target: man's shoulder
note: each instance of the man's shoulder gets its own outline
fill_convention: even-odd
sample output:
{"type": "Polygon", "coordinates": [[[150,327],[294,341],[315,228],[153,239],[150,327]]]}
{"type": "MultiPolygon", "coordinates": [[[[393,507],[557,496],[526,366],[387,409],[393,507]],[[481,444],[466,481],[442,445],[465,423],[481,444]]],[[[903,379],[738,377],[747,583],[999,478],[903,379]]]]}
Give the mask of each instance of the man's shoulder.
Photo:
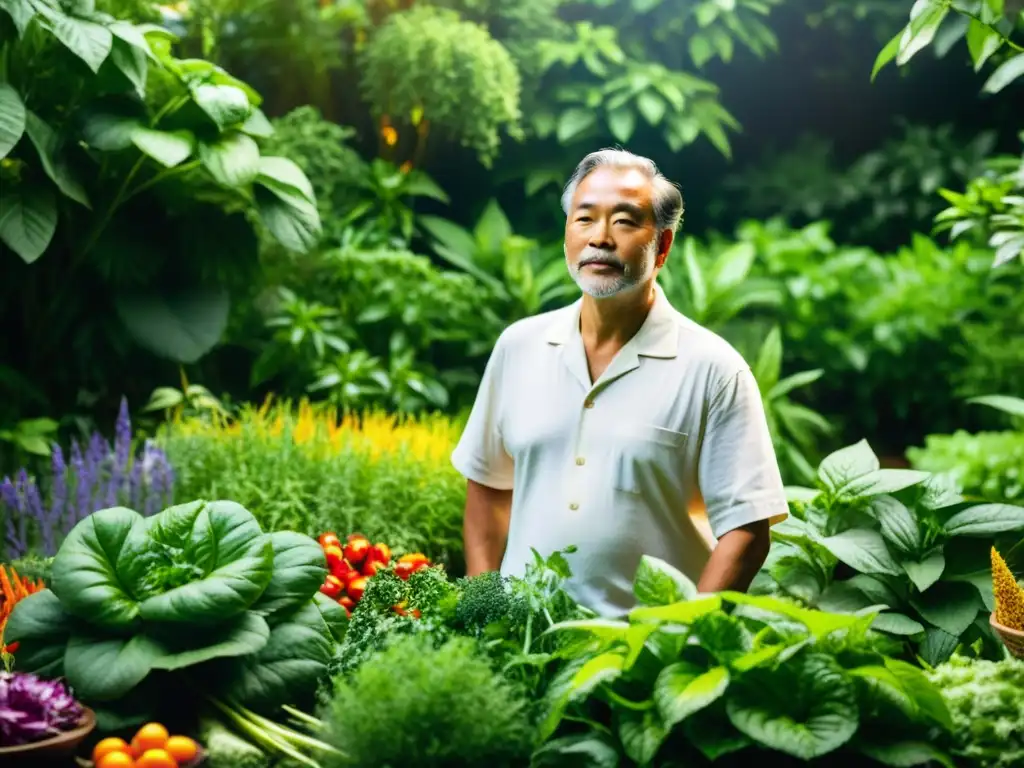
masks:
{"type": "Polygon", "coordinates": [[[575,305],[571,304],[565,307],[547,311],[516,320],[505,328],[500,335],[496,343],[496,348],[500,348],[506,354],[515,354],[542,343],[555,331],[563,326],[567,327],[571,320],[571,316],[575,310],[575,305]]]}
{"type": "Polygon", "coordinates": [[[717,379],[722,380],[730,378],[742,371],[750,368],[750,365],[738,350],[726,338],[675,310],[675,322],[678,329],[678,359],[684,367],[692,371],[700,370],[704,373],[711,373],[717,379]]]}

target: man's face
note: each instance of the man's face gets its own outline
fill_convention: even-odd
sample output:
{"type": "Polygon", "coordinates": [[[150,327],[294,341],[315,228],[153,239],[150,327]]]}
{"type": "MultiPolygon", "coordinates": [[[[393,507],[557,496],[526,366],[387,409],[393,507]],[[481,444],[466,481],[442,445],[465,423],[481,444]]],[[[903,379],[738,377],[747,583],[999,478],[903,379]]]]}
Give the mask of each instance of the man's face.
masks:
{"type": "Polygon", "coordinates": [[[565,255],[569,272],[582,291],[596,298],[607,298],[649,281],[661,267],[670,239],[660,238],[654,221],[653,184],[643,173],[637,170],[599,167],[584,178],[575,191],[565,227],[565,255]]]}

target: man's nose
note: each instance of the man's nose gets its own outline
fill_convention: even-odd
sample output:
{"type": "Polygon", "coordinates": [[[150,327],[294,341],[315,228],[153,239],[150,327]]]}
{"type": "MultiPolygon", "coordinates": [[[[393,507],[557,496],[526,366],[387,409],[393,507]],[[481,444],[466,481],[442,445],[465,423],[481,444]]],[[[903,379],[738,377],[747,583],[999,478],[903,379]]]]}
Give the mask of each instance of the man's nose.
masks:
{"type": "Polygon", "coordinates": [[[611,235],[611,229],[607,222],[602,219],[598,219],[591,228],[589,233],[588,244],[592,247],[607,250],[614,249],[615,245],[611,235]]]}

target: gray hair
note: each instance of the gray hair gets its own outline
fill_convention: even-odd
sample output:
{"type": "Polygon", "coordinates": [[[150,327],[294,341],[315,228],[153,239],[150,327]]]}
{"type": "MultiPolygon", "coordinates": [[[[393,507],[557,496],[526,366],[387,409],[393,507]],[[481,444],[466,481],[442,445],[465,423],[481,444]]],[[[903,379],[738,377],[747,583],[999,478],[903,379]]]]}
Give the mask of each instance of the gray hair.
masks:
{"type": "Polygon", "coordinates": [[[653,202],[655,222],[659,232],[667,229],[676,232],[682,220],[684,211],[684,202],[679,188],[662,174],[652,160],[622,149],[602,149],[589,154],[580,161],[565,187],[561,199],[562,209],[568,217],[575,192],[582,180],[597,168],[607,166],[623,169],[634,169],[643,172],[651,181],[654,187],[653,202]]]}

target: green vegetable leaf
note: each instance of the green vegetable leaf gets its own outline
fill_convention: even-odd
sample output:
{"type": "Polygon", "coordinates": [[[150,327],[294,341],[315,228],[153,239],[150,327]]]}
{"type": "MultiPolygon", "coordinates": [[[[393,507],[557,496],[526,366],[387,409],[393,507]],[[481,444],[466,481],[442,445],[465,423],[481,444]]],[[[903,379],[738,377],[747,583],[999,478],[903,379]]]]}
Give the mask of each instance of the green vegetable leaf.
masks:
{"type": "Polygon", "coordinates": [[[752,742],[747,736],[735,729],[726,716],[724,703],[718,703],[706,709],[699,711],[683,722],[683,730],[688,740],[710,761],[715,761],[726,755],[737,752],[751,746],[752,742]]]}
{"type": "Polygon", "coordinates": [[[3,638],[5,644],[20,643],[17,662],[18,670],[32,673],[48,678],[56,678],[64,676],[63,662],[68,641],[76,625],[62,607],[60,601],[50,589],[43,589],[22,599],[15,605],[4,629],[3,638]]]}
{"type": "Polygon", "coordinates": [[[640,604],[648,606],[663,606],[682,601],[694,599],[697,595],[697,588],[690,579],[665,561],[645,554],[641,559],[634,581],[634,592],[640,604]]]}
{"type": "Polygon", "coordinates": [[[670,729],[694,713],[706,707],[724,695],[730,680],[728,669],[723,666],[715,667],[707,671],[686,662],[678,662],[663,668],[654,685],[653,696],[663,723],[670,729]]]}
{"type": "Polygon", "coordinates": [[[117,570],[141,601],[140,614],[145,621],[190,624],[216,624],[241,614],[256,602],[269,583],[272,575],[273,552],[270,538],[264,535],[252,514],[236,503],[225,501],[196,501],[168,508],[134,529],[117,557],[117,570]]]}
{"type": "Polygon", "coordinates": [[[857,443],[838,450],[827,456],[819,465],[818,474],[819,478],[828,490],[835,495],[839,495],[844,488],[859,478],[874,472],[881,468],[878,458],[870,448],[866,440],[862,440],[857,443]]]}
{"type": "Polygon", "coordinates": [[[114,65],[127,79],[134,86],[136,94],[144,100],[148,67],[148,63],[145,51],[119,39],[114,40],[110,58],[114,65]]]}
{"type": "Polygon", "coordinates": [[[977,590],[966,582],[940,581],[922,594],[912,596],[910,602],[926,621],[955,637],[959,637],[973,622],[983,604],[977,590]]]}
{"type": "Polygon", "coordinates": [[[1024,54],[1019,53],[1003,62],[991,75],[982,87],[982,92],[992,94],[1000,92],[1011,83],[1024,75],[1024,54]]]}
{"type": "Polygon", "coordinates": [[[0,0],[0,8],[9,14],[15,26],[19,38],[23,37],[29,24],[36,16],[36,12],[32,4],[29,0],[0,0]]]}
{"type": "Polygon", "coordinates": [[[570,700],[583,700],[596,688],[603,683],[616,679],[622,672],[624,664],[624,656],[618,652],[605,652],[587,660],[574,677],[571,685],[570,700]]]}
{"type": "Polygon", "coordinates": [[[54,194],[51,189],[37,186],[33,186],[21,192],[0,192],[0,241],[13,251],[27,264],[32,264],[42,256],[52,241],[58,223],[58,212],[54,194]]]}
{"type": "Polygon", "coordinates": [[[636,115],[634,111],[626,105],[610,112],[608,116],[608,125],[614,137],[620,142],[624,143],[629,141],[633,134],[636,126],[636,115]]]}
{"type": "Polygon", "coordinates": [[[81,123],[81,135],[86,144],[96,149],[104,151],[117,151],[125,149],[133,145],[133,136],[136,130],[143,126],[139,119],[133,116],[111,112],[93,110],[87,112],[81,123]]]}
{"type": "Polygon", "coordinates": [[[660,606],[634,608],[629,615],[629,621],[634,622],[651,622],[689,624],[701,617],[718,610],[721,606],[721,595],[712,595],[701,599],[682,601],[668,605],[660,606]]]}
{"type": "Polygon", "coordinates": [[[175,627],[166,627],[150,630],[160,649],[160,653],[152,662],[153,668],[170,671],[190,667],[213,659],[244,656],[257,653],[267,645],[271,635],[270,628],[264,619],[249,611],[235,618],[213,627],[195,627],[184,633],[175,627]]]}
{"type": "Polygon", "coordinates": [[[894,497],[887,495],[883,495],[872,498],[869,508],[869,512],[879,523],[884,539],[895,547],[897,551],[907,555],[916,553],[922,544],[922,539],[918,522],[914,514],[903,504],[894,497]]]}
{"type": "Polygon", "coordinates": [[[242,89],[232,85],[220,85],[205,83],[195,87],[192,92],[193,100],[216,124],[221,130],[244,123],[248,119],[251,110],[250,101],[242,89]]]}
{"type": "Polygon", "coordinates": [[[920,623],[905,615],[891,612],[882,612],[875,617],[872,623],[872,628],[884,632],[896,635],[915,635],[925,631],[925,627],[920,623]]]}
{"type": "Polygon", "coordinates": [[[921,657],[929,665],[936,666],[949,660],[959,644],[959,636],[950,634],[942,629],[932,627],[925,630],[925,637],[918,650],[921,657]]]}
{"type": "Polygon", "coordinates": [[[853,682],[830,656],[804,652],[774,670],[758,667],[744,674],[732,687],[727,704],[727,713],[732,724],[755,742],[804,760],[810,760],[831,752],[849,741],[857,731],[860,714],[853,682]]]}
{"type": "Polygon", "coordinates": [[[574,734],[545,742],[531,757],[531,768],[569,768],[578,765],[588,768],[619,768],[620,756],[612,737],[602,733],[592,733],[574,734]]]}
{"type": "Polygon", "coordinates": [[[596,121],[596,113],[592,110],[580,108],[570,108],[561,114],[558,121],[557,132],[558,141],[563,144],[567,143],[577,138],[593,127],[596,121]]]}
{"type": "Polygon", "coordinates": [[[111,637],[86,630],[79,630],[72,634],[67,646],[65,658],[65,668],[68,682],[77,695],[86,700],[113,701],[123,697],[143,680],[151,672],[154,659],[158,658],[161,652],[160,646],[144,634],[136,634],[125,637],[111,637]]]}
{"type": "Polygon", "coordinates": [[[650,125],[657,126],[663,118],[666,112],[668,104],[656,93],[649,90],[645,90],[638,95],[636,101],[636,106],[639,112],[650,125]]]}
{"type": "Polygon", "coordinates": [[[18,142],[25,131],[27,114],[25,106],[19,94],[13,87],[6,83],[0,83],[0,160],[6,157],[18,142]]]}
{"type": "Polygon", "coordinates": [[[64,195],[89,209],[90,205],[87,194],[71,169],[59,154],[60,143],[56,134],[48,124],[29,111],[26,116],[26,132],[36,149],[46,173],[64,195]]]}
{"type": "Polygon", "coordinates": [[[824,538],[821,543],[839,560],[862,573],[877,574],[899,575],[903,572],[896,561],[889,552],[881,535],[872,530],[855,528],[836,535],[824,538]]]}
{"type": "Polygon", "coordinates": [[[991,536],[995,534],[1021,530],[1024,530],[1024,507],[1007,504],[994,503],[983,504],[966,509],[954,515],[945,522],[944,529],[949,536],[991,536]]]}
{"type": "Polygon", "coordinates": [[[903,741],[887,744],[879,744],[863,743],[858,745],[859,751],[881,764],[895,768],[911,768],[915,766],[937,763],[948,768],[955,768],[955,765],[947,755],[932,745],[924,742],[903,741]]]}
{"type": "Polygon", "coordinates": [[[1002,36],[994,29],[986,24],[982,23],[976,19],[971,19],[966,36],[967,45],[974,65],[975,72],[979,72],[990,57],[1001,47],[1003,40],[1002,36]]]}
{"type": "Polygon", "coordinates": [[[259,615],[268,616],[280,610],[295,608],[309,601],[318,591],[327,574],[326,562],[323,550],[317,541],[305,535],[288,531],[281,531],[269,534],[273,551],[273,574],[266,588],[251,610],[259,615]]]}
{"type": "Polygon", "coordinates": [[[139,605],[126,582],[125,575],[118,567],[118,560],[132,535],[141,530],[145,519],[138,512],[122,507],[114,507],[95,512],[76,524],[61,546],[53,562],[51,573],[50,586],[66,611],[95,627],[112,628],[128,628],[138,623],[139,605]]]}
{"type": "Polygon", "coordinates": [[[302,253],[308,252],[316,246],[320,239],[322,229],[319,213],[315,205],[306,198],[296,194],[286,195],[279,191],[268,191],[263,187],[255,187],[254,192],[258,211],[263,224],[280,244],[292,251],[302,253]]]}
{"type": "Polygon", "coordinates": [[[899,52],[903,30],[900,30],[897,34],[890,39],[877,56],[873,66],[870,79],[873,83],[879,72],[890,62],[896,57],[899,52]]]}
{"type": "Polygon", "coordinates": [[[945,558],[943,553],[940,549],[931,553],[921,561],[911,560],[901,561],[900,565],[905,571],[919,591],[924,592],[940,579],[945,568],[945,558]]]}
{"type": "Polygon", "coordinates": [[[244,123],[240,126],[240,130],[249,135],[258,138],[268,138],[274,135],[274,128],[263,112],[260,108],[253,107],[249,116],[244,123]]]}
{"type": "Polygon", "coordinates": [[[146,155],[168,168],[177,166],[191,155],[194,147],[194,137],[191,132],[185,130],[169,132],[138,126],[132,132],[131,139],[133,144],[146,155]]]}
{"type": "Polygon", "coordinates": [[[921,715],[946,730],[952,730],[953,725],[949,711],[941,692],[928,679],[921,669],[906,662],[890,658],[885,658],[884,666],[898,679],[901,686],[915,704],[921,715]]]}
{"type": "Polygon", "coordinates": [[[938,0],[927,0],[917,4],[912,11],[912,18],[900,39],[899,52],[896,58],[897,64],[901,66],[905,64],[917,53],[931,43],[950,9],[948,4],[938,0]]]}
{"type": "Polygon", "coordinates": [[[222,136],[211,144],[201,143],[199,147],[199,155],[204,165],[218,183],[230,187],[238,187],[251,183],[258,175],[260,168],[260,155],[258,146],[252,138],[244,133],[236,132],[222,136]]]}
{"type": "Polygon", "coordinates": [[[341,643],[346,635],[349,620],[345,609],[335,601],[318,591],[314,596],[314,601],[332,636],[337,643],[341,643]]]}
{"type": "Polygon", "coordinates": [[[771,597],[750,595],[744,593],[724,592],[719,595],[727,601],[768,613],[785,616],[806,626],[812,635],[819,638],[824,637],[837,630],[851,627],[858,623],[859,616],[836,614],[807,609],[771,597]]]}
{"type": "Polygon", "coordinates": [[[661,722],[654,707],[640,712],[628,709],[616,710],[619,737],[626,756],[640,765],[648,765],[654,759],[668,734],[668,728],[661,722]]]}

